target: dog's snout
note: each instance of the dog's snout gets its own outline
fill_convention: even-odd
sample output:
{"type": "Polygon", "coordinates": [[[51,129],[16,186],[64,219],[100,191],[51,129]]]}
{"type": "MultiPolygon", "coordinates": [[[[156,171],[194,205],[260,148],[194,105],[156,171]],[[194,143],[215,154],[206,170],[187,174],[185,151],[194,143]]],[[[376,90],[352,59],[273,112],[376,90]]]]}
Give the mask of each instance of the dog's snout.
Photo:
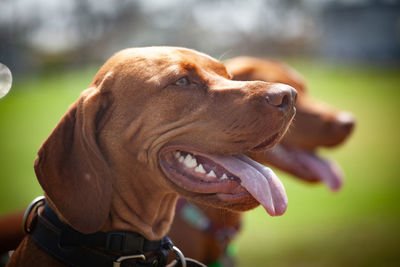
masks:
{"type": "Polygon", "coordinates": [[[294,106],[295,101],[297,97],[297,93],[295,89],[290,86],[282,84],[276,84],[269,88],[269,89],[265,97],[266,100],[269,104],[281,109],[286,109],[289,107],[294,106]]]}

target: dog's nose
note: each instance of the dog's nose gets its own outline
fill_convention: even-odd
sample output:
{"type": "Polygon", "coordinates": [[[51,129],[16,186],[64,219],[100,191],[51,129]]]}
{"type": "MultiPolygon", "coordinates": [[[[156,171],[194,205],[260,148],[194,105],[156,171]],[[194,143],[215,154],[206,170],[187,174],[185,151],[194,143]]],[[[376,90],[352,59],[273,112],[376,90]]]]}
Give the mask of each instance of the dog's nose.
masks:
{"type": "Polygon", "coordinates": [[[283,84],[275,84],[271,87],[270,87],[265,97],[266,100],[269,104],[274,106],[280,109],[285,110],[289,107],[293,107],[296,99],[297,97],[297,92],[293,87],[283,84]]]}
{"type": "Polygon", "coordinates": [[[355,123],[355,119],[353,115],[351,113],[347,112],[341,112],[336,115],[337,122],[338,122],[341,129],[347,133],[350,133],[354,127],[355,123]]]}

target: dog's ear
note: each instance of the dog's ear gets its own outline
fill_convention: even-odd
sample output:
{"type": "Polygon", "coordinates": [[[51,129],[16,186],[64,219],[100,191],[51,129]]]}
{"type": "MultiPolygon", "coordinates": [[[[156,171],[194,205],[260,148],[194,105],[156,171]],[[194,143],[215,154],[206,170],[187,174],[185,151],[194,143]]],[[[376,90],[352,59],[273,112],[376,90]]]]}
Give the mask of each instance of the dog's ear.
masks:
{"type": "Polygon", "coordinates": [[[50,201],[56,209],[71,226],[80,232],[89,233],[97,231],[103,226],[108,215],[111,202],[112,184],[106,160],[101,151],[98,141],[98,125],[104,123],[109,103],[109,94],[100,88],[89,88],[82,92],[78,100],[68,110],[46,141],[42,144],[35,162],[35,170],[38,180],[50,201]]]}

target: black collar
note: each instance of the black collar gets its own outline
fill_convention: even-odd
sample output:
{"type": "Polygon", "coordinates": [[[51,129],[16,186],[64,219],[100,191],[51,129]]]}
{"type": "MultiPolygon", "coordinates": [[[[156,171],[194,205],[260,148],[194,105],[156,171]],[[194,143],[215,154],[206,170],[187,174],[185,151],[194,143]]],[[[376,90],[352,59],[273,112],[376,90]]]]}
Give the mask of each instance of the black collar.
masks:
{"type": "Polygon", "coordinates": [[[61,222],[53,210],[45,203],[42,213],[34,217],[31,226],[31,239],[41,248],[68,265],[75,266],[97,266],[101,267],[120,266],[150,266],[165,266],[167,262],[168,251],[172,249],[173,245],[169,238],[165,236],[162,240],[156,241],[150,241],[138,233],[125,231],[117,232],[98,232],[91,234],[83,234],[75,230],[65,223],[61,222]]]}

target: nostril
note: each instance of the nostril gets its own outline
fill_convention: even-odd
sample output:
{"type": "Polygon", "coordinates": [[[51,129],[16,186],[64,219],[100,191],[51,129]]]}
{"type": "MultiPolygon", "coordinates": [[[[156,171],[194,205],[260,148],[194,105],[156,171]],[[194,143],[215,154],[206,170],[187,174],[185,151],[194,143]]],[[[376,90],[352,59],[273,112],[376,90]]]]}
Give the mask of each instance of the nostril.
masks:
{"type": "Polygon", "coordinates": [[[354,124],[355,123],[347,123],[343,125],[343,129],[344,128],[346,132],[351,132],[353,130],[354,124]]]}
{"type": "Polygon", "coordinates": [[[281,104],[277,105],[277,107],[282,108],[284,108],[289,105],[289,99],[288,95],[284,95],[282,99],[282,100],[281,104]]]}
{"type": "Polygon", "coordinates": [[[346,121],[348,122],[343,122],[342,125],[341,125],[343,129],[347,132],[351,132],[354,127],[355,124],[354,121],[346,121]]]}

